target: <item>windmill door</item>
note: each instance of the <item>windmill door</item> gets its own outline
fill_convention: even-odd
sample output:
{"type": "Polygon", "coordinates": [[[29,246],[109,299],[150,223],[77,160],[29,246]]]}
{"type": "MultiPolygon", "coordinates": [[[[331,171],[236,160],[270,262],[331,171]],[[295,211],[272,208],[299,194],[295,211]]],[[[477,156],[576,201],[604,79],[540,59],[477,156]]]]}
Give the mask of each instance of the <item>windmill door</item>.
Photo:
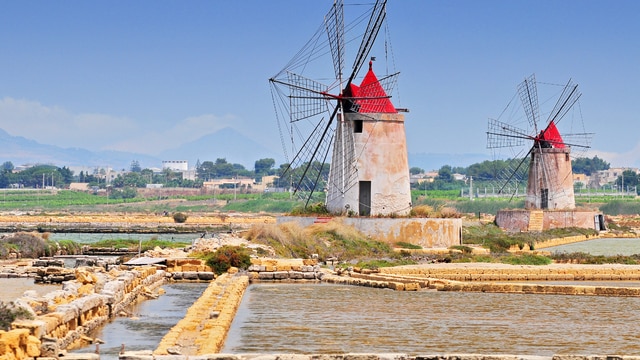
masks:
{"type": "Polygon", "coordinates": [[[371,212],[371,181],[359,181],[359,215],[364,216],[369,216],[371,212]]]}
{"type": "Polygon", "coordinates": [[[541,189],[541,201],[540,205],[541,209],[548,209],[548,189],[541,189]]]}

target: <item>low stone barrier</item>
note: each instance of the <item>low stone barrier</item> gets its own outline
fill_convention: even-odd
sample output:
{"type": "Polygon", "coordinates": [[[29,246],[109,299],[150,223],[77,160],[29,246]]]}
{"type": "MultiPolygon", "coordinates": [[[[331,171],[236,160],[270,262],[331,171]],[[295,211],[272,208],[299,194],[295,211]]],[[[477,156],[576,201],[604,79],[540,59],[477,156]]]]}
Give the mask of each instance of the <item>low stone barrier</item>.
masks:
{"type": "Polygon", "coordinates": [[[223,345],[236,312],[249,281],[246,275],[231,274],[238,270],[231,270],[230,273],[223,274],[210,284],[201,296],[187,311],[185,317],[176,324],[163,338],[155,351],[149,353],[150,358],[157,355],[180,354],[191,356],[219,352],[223,345]]]}
{"type": "MultiPolygon", "coordinates": [[[[425,290],[475,292],[546,294],[608,296],[615,297],[640,297],[640,287],[630,286],[616,286],[571,284],[561,285],[557,284],[505,282],[513,279],[514,275],[509,275],[509,270],[516,272],[520,280],[560,281],[593,280],[625,280],[625,277],[635,277],[636,273],[640,272],[640,267],[619,265],[615,266],[594,266],[566,267],[562,266],[558,269],[546,267],[535,267],[487,268],[461,269],[474,270],[479,274],[469,274],[470,280],[459,281],[431,275],[439,271],[428,271],[434,269],[422,269],[418,271],[414,268],[407,269],[399,268],[384,268],[378,273],[352,271],[342,271],[324,275],[323,282],[379,288],[387,288],[399,291],[414,291],[425,290]],[[557,273],[562,269],[568,273],[557,273]],[[492,270],[487,274],[482,274],[486,270],[492,270]],[[505,274],[503,278],[495,274],[505,274]],[[493,273],[494,269],[502,272],[493,273]],[[506,281],[501,283],[492,281],[506,281]]],[[[457,273],[452,277],[460,277],[457,273]]],[[[462,271],[458,267],[455,271],[462,271]]]]}
{"type": "Polygon", "coordinates": [[[248,269],[251,282],[260,281],[316,281],[321,280],[324,275],[320,267],[315,259],[273,259],[260,258],[256,259],[251,259],[251,264],[248,269]]]}
{"type": "Polygon", "coordinates": [[[430,266],[424,265],[380,268],[380,274],[411,276],[425,278],[435,278],[462,281],[583,281],[640,281],[640,266],[630,265],[583,265],[553,264],[544,266],[526,265],[509,265],[505,264],[486,266],[482,264],[438,264],[430,266]]]}
{"type": "Polygon", "coordinates": [[[137,352],[126,352],[119,357],[120,360],[604,360],[639,360],[640,356],[602,355],[560,354],[549,356],[527,355],[493,354],[435,354],[411,355],[394,353],[380,354],[370,353],[366,354],[358,353],[330,354],[210,354],[197,356],[177,355],[170,355],[166,356],[156,355],[149,351],[139,351],[137,352]]]}
{"type": "Polygon", "coordinates": [[[203,260],[194,258],[173,258],[171,259],[167,259],[166,263],[167,279],[174,281],[211,281],[215,279],[215,275],[210,267],[203,260]]]}
{"type": "Polygon", "coordinates": [[[13,302],[32,313],[34,320],[18,320],[11,323],[12,330],[8,332],[0,332],[0,359],[19,360],[35,356],[57,358],[61,349],[71,349],[91,340],[86,334],[119,314],[125,314],[124,309],[141,297],[154,296],[151,291],[165,282],[165,272],[152,267],[143,267],[130,270],[114,269],[107,272],[102,268],[75,268],[75,280],[65,282],[62,289],[51,292],[39,298],[34,293],[28,292],[22,297],[13,302]]]}

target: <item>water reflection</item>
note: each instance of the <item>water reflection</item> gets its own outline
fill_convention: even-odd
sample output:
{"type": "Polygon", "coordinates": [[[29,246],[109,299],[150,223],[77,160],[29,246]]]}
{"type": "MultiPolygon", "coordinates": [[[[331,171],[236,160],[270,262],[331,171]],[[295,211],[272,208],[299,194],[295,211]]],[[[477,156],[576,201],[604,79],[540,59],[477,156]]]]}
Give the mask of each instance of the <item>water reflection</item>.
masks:
{"type": "MultiPolygon", "coordinates": [[[[89,336],[99,338],[106,342],[99,347],[101,360],[117,359],[123,343],[126,351],[143,350],[154,350],[167,332],[179,321],[183,318],[188,308],[198,299],[209,284],[205,283],[175,283],[164,285],[165,294],[156,299],[143,301],[129,311],[135,316],[131,318],[121,317],[117,318],[89,336]]],[[[90,345],[84,348],[73,351],[75,352],[89,352],[95,349],[96,345],[90,345]]]]}
{"type": "Polygon", "coordinates": [[[603,238],[601,239],[597,239],[575,243],[557,246],[541,249],[543,251],[564,253],[582,252],[594,255],[612,256],[619,255],[627,255],[640,254],[640,238],[603,238]]]}
{"type": "Polygon", "coordinates": [[[640,345],[636,338],[639,329],[640,315],[635,311],[640,305],[640,299],[553,295],[467,293],[451,292],[405,292],[339,285],[257,284],[248,288],[223,349],[224,353],[328,353],[365,352],[417,354],[458,352],[468,353],[541,355],[548,356],[561,353],[588,354],[615,354],[640,355],[640,345]]]}

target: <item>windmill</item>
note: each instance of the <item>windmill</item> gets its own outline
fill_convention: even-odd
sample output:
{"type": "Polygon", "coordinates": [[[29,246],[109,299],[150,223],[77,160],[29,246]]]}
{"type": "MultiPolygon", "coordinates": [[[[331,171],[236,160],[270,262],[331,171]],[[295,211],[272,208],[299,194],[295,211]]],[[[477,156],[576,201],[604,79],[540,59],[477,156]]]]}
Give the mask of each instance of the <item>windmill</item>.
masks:
{"type": "Polygon", "coordinates": [[[305,200],[305,208],[316,193],[326,192],[325,204],[331,213],[356,213],[362,215],[392,214],[407,214],[410,209],[410,186],[403,115],[391,104],[389,95],[397,81],[398,72],[378,79],[373,70],[374,58],[368,57],[386,17],[386,0],[379,0],[345,27],[344,3],[340,0],[336,0],[315,35],[282,70],[270,79],[273,101],[284,150],[288,165],[281,174],[281,178],[290,183],[292,189],[305,200]],[[349,73],[345,74],[345,59],[349,54],[346,44],[359,41],[360,44],[349,73]],[[360,84],[356,85],[360,71],[368,59],[369,67],[360,84]],[[333,72],[328,81],[326,74],[333,72]],[[291,149],[287,145],[287,140],[291,141],[291,149]],[[316,78],[330,82],[325,84],[316,78]]]}
{"type": "MultiPolygon", "coordinates": [[[[489,118],[487,136],[487,147],[492,149],[503,148],[510,148],[516,153],[516,148],[521,148],[515,157],[519,160],[513,163],[514,167],[503,174],[498,193],[517,187],[517,183],[525,180],[523,174],[526,174],[527,187],[526,192],[525,209],[540,210],[552,209],[565,210],[575,209],[571,155],[572,147],[580,152],[588,149],[593,134],[582,132],[561,134],[558,125],[572,109],[581,95],[577,85],[570,80],[563,86],[553,108],[549,113],[546,120],[542,121],[535,75],[531,75],[520,84],[517,92],[527,120],[524,129],[517,126],[517,119],[506,122],[489,118]],[[528,161],[528,171],[521,170],[527,170],[525,165],[528,161]]],[[[572,121],[571,129],[582,125],[582,131],[584,128],[581,117],[578,121],[572,121]]]]}

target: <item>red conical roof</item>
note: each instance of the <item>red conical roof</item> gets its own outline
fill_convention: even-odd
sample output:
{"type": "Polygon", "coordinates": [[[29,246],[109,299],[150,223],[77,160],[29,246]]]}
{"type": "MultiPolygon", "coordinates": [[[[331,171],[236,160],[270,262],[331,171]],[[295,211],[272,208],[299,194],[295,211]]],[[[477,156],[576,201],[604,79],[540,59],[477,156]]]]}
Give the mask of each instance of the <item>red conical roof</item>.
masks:
{"type": "Polygon", "coordinates": [[[396,113],[397,111],[391,102],[388,96],[382,87],[372,69],[372,62],[370,62],[368,71],[359,87],[353,84],[350,84],[351,95],[355,98],[354,103],[358,105],[360,113],[396,113]]]}
{"type": "Polygon", "coordinates": [[[544,132],[543,138],[551,144],[555,148],[565,148],[564,142],[554,122],[553,121],[549,123],[547,128],[544,132]]]}

